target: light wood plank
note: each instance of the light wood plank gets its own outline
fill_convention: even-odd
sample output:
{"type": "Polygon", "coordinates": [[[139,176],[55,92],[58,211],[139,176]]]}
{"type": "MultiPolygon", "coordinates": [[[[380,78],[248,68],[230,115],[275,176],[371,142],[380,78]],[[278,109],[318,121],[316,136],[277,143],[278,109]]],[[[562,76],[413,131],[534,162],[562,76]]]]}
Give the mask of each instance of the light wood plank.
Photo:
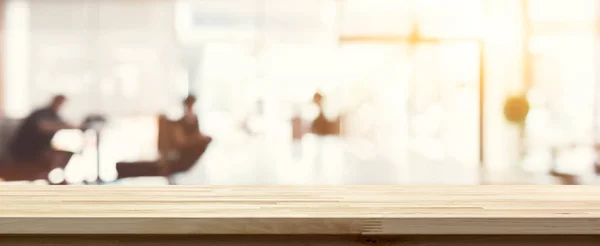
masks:
{"type": "Polygon", "coordinates": [[[447,187],[348,186],[338,187],[287,187],[283,186],[261,187],[188,187],[184,186],[142,187],[74,186],[59,187],[45,186],[0,186],[0,234],[224,234],[325,234],[329,235],[350,234],[384,235],[435,234],[487,235],[494,234],[600,234],[600,189],[592,186],[477,186],[447,187]]]}
{"type": "Polygon", "coordinates": [[[302,236],[223,236],[219,237],[209,236],[200,237],[196,236],[192,237],[136,236],[109,237],[85,236],[54,236],[12,237],[0,237],[0,244],[15,246],[77,246],[81,245],[92,246],[198,246],[206,245],[211,246],[277,246],[281,245],[292,246],[359,246],[363,245],[382,246],[467,246],[475,245],[496,246],[510,246],[514,245],[537,246],[541,245],[548,246],[566,246],[570,245],[585,246],[595,246],[600,244],[600,236],[474,236],[411,236],[382,238],[378,237],[302,236]]]}

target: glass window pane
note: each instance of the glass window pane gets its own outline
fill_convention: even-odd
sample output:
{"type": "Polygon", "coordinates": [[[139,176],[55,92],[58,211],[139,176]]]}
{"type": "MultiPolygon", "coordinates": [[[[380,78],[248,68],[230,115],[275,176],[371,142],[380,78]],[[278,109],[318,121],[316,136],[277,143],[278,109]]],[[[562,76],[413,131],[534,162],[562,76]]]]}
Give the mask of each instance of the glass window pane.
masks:
{"type": "Polygon", "coordinates": [[[591,34],[596,32],[596,12],[598,1],[594,0],[543,0],[531,0],[529,7],[529,13],[531,21],[531,28],[533,33],[544,35],[556,35],[561,33],[582,34],[591,34]]]}
{"type": "MultiPolygon", "coordinates": [[[[596,41],[594,37],[570,36],[533,36],[532,45],[535,59],[533,65],[533,88],[528,92],[532,104],[531,115],[528,119],[526,132],[529,149],[542,148],[558,148],[563,154],[572,153],[573,149],[567,147],[576,143],[579,147],[588,146],[593,140],[593,120],[596,84],[595,65],[595,45],[596,41]]],[[[566,162],[558,162],[558,168],[567,168],[567,170],[586,169],[589,163],[584,161],[578,162],[568,161],[566,162]]]]}
{"type": "Polygon", "coordinates": [[[220,41],[230,42],[243,40],[248,42],[265,41],[272,42],[299,43],[332,42],[336,40],[337,0],[240,0],[206,1],[189,0],[185,6],[180,6],[179,12],[190,11],[189,16],[179,24],[184,26],[177,29],[184,29],[187,36],[195,36],[197,41],[213,42],[220,41]]]}
{"type": "Polygon", "coordinates": [[[30,28],[34,31],[41,32],[62,30],[77,31],[83,32],[88,28],[91,23],[89,17],[94,14],[92,1],[79,1],[63,0],[47,1],[25,0],[29,6],[29,15],[31,24],[30,28]]]}
{"type": "Polygon", "coordinates": [[[282,43],[333,43],[337,41],[337,5],[336,0],[288,0],[284,1],[278,0],[267,0],[264,4],[264,14],[263,18],[264,25],[262,29],[264,37],[269,42],[282,43]]]}
{"type": "Polygon", "coordinates": [[[461,165],[476,166],[478,162],[479,130],[479,45],[475,42],[458,42],[439,45],[417,45],[415,60],[415,79],[412,84],[410,107],[412,144],[419,153],[434,159],[458,161],[461,165]]]}
{"type": "Polygon", "coordinates": [[[398,0],[380,0],[374,1],[352,0],[342,3],[342,35],[347,36],[406,36],[410,34],[416,20],[423,35],[431,37],[479,37],[483,20],[483,5],[481,0],[424,0],[420,1],[398,0]]]}
{"type": "Polygon", "coordinates": [[[260,13],[264,11],[264,6],[259,5],[257,0],[232,0],[212,1],[190,0],[185,2],[179,3],[182,11],[189,11],[189,18],[185,19],[186,23],[179,23],[187,28],[185,35],[189,38],[194,38],[195,41],[203,42],[232,41],[238,41],[242,40],[247,41],[254,40],[258,29],[260,13]]]}
{"type": "Polygon", "coordinates": [[[349,0],[343,2],[341,15],[342,21],[341,23],[342,35],[347,36],[380,36],[384,35],[391,36],[405,36],[410,33],[412,26],[412,9],[410,0],[349,0]]]}
{"type": "Polygon", "coordinates": [[[236,102],[245,103],[247,95],[234,95],[230,92],[238,90],[246,94],[255,94],[255,91],[259,89],[251,82],[256,80],[257,72],[257,61],[255,57],[253,47],[249,45],[242,45],[222,43],[211,43],[204,46],[200,66],[201,75],[197,93],[199,97],[201,108],[207,112],[222,111],[231,112],[235,110],[236,102]]]}
{"type": "Polygon", "coordinates": [[[416,10],[418,14],[418,21],[420,29],[423,35],[433,37],[478,37],[480,33],[483,21],[483,1],[479,0],[426,0],[417,2],[416,10]]]}
{"type": "Polygon", "coordinates": [[[149,0],[145,1],[86,1],[91,3],[93,7],[88,15],[90,15],[95,12],[100,16],[97,24],[99,29],[105,31],[115,31],[119,30],[134,31],[140,31],[159,30],[172,29],[173,25],[172,21],[164,21],[173,19],[174,11],[174,5],[173,1],[155,0],[149,0]]]}
{"type": "MultiPolygon", "coordinates": [[[[596,48],[594,53],[596,59],[594,65],[594,70],[596,74],[596,81],[594,89],[594,115],[595,119],[594,120],[594,124],[593,128],[595,132],[594,141],[595,145],[600,143],[600,80],[598,77],[600,69],[600,62],[598,62],[600,57],[600,49],[596,48]]],[[[596,42],[596,47],[600,47],[600,43],[597,39],[596,42]]]]}
{"type": "Polygon", "coordinates": [[[568,21],[589,20],[593,21],[596,20],[596,10],[597,0],[529,0],[529,10],[530,18],[535,21],[568,21]]]}

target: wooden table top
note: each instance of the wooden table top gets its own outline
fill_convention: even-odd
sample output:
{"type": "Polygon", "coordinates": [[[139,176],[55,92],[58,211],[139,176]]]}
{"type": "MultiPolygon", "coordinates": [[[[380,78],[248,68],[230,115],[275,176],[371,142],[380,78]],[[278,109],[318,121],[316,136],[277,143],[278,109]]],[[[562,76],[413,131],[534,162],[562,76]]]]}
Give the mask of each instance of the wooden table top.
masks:
{"type": "Polygon", "coordinates": [[[10,186],[0,186],[0,234],[193,234],[267,234],[271,235],[292,234],[342,234],[395,235],[437,234],[450,235],[503,234],[518,235],[541,234],[600,234],[600,188],[592,186],[444,186],[432,187],[410,186],[355,186],[323,187],[273,186],[260,187],[246,186],[229,187],[221,186],[168,186],[154,187],[138,186],[134,187],[118,186],[10,186]]]}

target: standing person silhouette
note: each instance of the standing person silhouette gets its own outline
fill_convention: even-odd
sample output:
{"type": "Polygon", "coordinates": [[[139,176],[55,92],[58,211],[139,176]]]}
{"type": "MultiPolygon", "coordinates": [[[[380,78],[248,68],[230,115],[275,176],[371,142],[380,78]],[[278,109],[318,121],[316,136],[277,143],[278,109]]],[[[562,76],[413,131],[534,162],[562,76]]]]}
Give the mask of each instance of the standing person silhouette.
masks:
{"type": "MultiPolygon", "coordinates": [[[[337,138],[340,134],[340,120],[338,116],[333,120],[328,119],[326,115],[323,95],[319,93],[315,93],[313,97],[313,102],[317,107],[319,112],[317,117],[313,121],[311,125],[311,133],[316,137],[316,149],[315,164],[323,176],[325,169],[336,165],[337,158],[331,159],[342,153],[338,150],[339,145],[339,141],[337,138]]],[[[323,177],[321,177],[331,181],[333,177],[323,177]]]]}
{"type": "Polygon", "coordinates": [[[323,102],[324,98],[320,93],[315,93],[313,97],[313,102],[318,108],[319,113],[316,119],[312,123],[311,128],[311,132],[317,136],[320,137],[334,136],[338,134],[338,126],[337,121],[332,121],[328,120],[325,114],[323,102]]]}

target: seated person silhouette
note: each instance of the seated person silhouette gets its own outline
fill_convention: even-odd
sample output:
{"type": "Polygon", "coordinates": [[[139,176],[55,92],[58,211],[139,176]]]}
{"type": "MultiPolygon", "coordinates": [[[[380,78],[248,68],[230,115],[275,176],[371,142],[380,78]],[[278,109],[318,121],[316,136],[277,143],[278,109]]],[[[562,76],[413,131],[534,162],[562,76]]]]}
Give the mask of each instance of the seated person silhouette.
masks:
{"type": "Polygon", "coordinates": [[[319,113],[316,119],[314,119],[311,125],[311,132],[316,135],[321,137],[326,136],[336,136],[340,134],[339,127],[340,123],[340,119],[336,118],[335,120],[328,120],[325,114],[323,102],[324,98],[320,93],[315,93],[313,97],[313,102],[318,106],[319,113]]]}
{"type": "Polygon", "coordinates": [[[190,95],[183,100],[184,111],[184,115],[178,120],[174,122],[175,126],[174,130],[175,138],[175,148],[177,159],[173,172],[178,172],[185,171],[195,164],[207,148],[212,139],[211,137],[207,136],[200,131],[199,123],[197,115],[193,111],[196,100],[195,96],[190,95]]]}
{"type": "Polygon", "coordinates": [[[195,165],[206,150],[212,139],[212,138],[201,133],[197,116],[193,112],[193,108],[196,101],[195,96],[189,96],[183,101],[184,109],[184,115],[179,119],[174,121],[168,120],[166,116],[162,115],[159,118],[158,142],[159,160],[155,161],[117,162],[117,170],[119,175],[119,179],[126,178],[159,176],[166,177],[170,184],[175,184],[173,175],[187,171],[195,165]]]}
{"type": "Polygon", "coordinates": [[[69,153],[55,150],[51,147],[51,142],[54,136],[58,131],[66,129],[74,129],[76,128],[64,122],[59,115],[60,110],[66,101],[66,97],[62,95],[58,95],[52,98],[51,103],[47,106],[36,110],[26,117],[20,125],[16,133],[10,141],[8,147],[9,154],[12,161],[20,163],[24,165],[51,165],[51,167],[64,167],[73,153],[69,153]]]}

